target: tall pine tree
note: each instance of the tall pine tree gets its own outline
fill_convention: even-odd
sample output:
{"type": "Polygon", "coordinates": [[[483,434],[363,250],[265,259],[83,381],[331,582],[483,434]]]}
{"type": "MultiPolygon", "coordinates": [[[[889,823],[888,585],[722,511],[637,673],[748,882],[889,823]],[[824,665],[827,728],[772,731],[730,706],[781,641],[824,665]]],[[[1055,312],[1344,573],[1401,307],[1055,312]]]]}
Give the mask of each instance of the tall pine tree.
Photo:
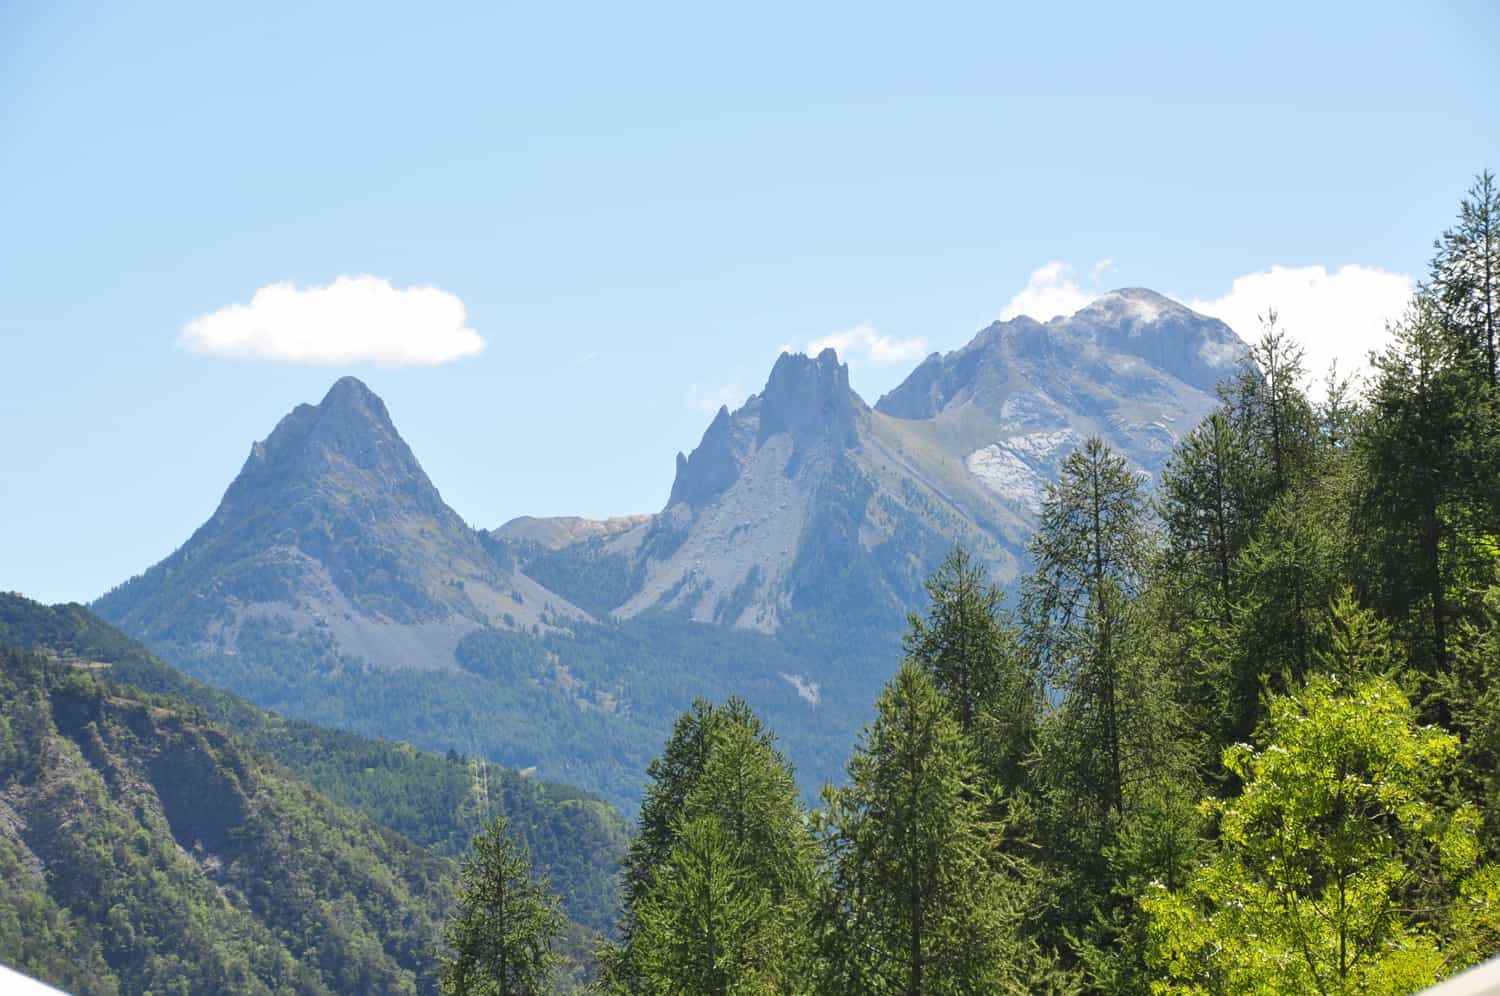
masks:
{"type": "Polygon", "coordinates": [[[453,996],[539,996],[552,991],[553,973],[558,963],[551,947],[566,925],[557,900],[544,883],[533,879],[528,851],[511,837],[504,817],[496,817],[474,838],[471,852],[464,862],[455,913],[444,929],[445,951],[441,984],[444,992],[453,996]]]}
{"type": "Polygon", "coordinates": [[[910,614],[904,643],[907,658],[922,667],[951,704],[962,731],[974,742],[981,766],[991,784],[1009,791],[1023,783],[1023,762],[1029,751],[1040,707],[1040,685],[1028,664],[1019,633],[1001,608],[1001,594],[980,565],[963,548],[955,548],[926,583],[929,601],[927,615],[910,614]]]}
{"type": "Polygon", "coordinates": [[[812,903],[817,884],[816,851],[791,768],[775,746],[774,738],[742,700],[732,699],[721,707],[699,701],[679,719],[663,753],[648,769],[652,781],[645,794],[637,834],[626,856],[621,947],[606,951],[602,960],[615,992],[799,992],[812,975],[812,903]],[[690,939],[714,949],[685,962],[682,945],[690,939]]]}
{"type": "Polygon", "coordinates": [[[1364,564],[1365,599],[1402,625],[1426,674],[1433,675],[1448,671],[1455,609],[1453,580],[1472,560],[1469,541],[1476,533],[1483,509],[1472,499],[1484,445],[1485,405],[1460,344],[1444,325],[1434,300],[1421,295],[1394,329],[1393,344],[1376,359],[1377,374],[1369,400],[1371,411],[1357,442],[1361,473],[1358,504],[1364,564]]]}
{"type": "Polygon", "coordinates": [[[1492,388],[1500,387],[1500,368],[1497,364],[1497,337],[1500,327],[1500,190],[1491,171],[1485,170],[1477,176],[1466,198],[1461,201],[1457,226],[1448,230],[1435,242],[1430,287],[1445,322],[1455,331],[1492,388]]]}
{"type": "Polygon", "coordinates": [[[877,714],[849,765],[849,785],[825,790],[829,850],[833,867],[832,922],[827,945],[826,991],[904,994],[1029,992],[1046,974],[1045,963],[1022,935],[1024,881],[998,867],[997,828],[988,820],[973,756],[948,703],[921,668],[910,661],[902,666],[878,699],[877,714]]]}

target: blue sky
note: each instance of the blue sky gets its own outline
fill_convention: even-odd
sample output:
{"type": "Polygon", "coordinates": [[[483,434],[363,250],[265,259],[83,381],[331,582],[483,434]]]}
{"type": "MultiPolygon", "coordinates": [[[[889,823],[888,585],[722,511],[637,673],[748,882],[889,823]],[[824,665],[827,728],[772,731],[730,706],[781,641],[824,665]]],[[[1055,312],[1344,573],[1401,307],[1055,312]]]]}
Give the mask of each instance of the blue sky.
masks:
{"type": "Polygon", "coordinates": [[[674,453],[694,446],[716,404],[758,390],[779,348],[834,338],[847,346],[855,386],[871,403],[927,350],[956,348],[999,314],[1066,306],[1112,286],[1143,285],[1238,316],[1283,296],[1330,353],[1356,354],[1424,261],[1475,171],[1500,165],[1500,7],[1488,2],[1440,4],[1071,5],[929,4],[899,6],[480,4],[69,5],[11,0],[0,12],[0,583],[47,601],[90,598],[166,555],[208,516],[250,449],[296,402],[316,401],[339,374],[355,373],[376,389],[445,498],[474,525],[493,526],[517,514],[618,514],[659,509],[670,486],[674,453]],[[225,356],[258,288],[289,283],[287,321],[260,351],[285,355],[305,332],[333,363],[225,356]],[[330,296],[305,291],[367,274],[330,296]]]}

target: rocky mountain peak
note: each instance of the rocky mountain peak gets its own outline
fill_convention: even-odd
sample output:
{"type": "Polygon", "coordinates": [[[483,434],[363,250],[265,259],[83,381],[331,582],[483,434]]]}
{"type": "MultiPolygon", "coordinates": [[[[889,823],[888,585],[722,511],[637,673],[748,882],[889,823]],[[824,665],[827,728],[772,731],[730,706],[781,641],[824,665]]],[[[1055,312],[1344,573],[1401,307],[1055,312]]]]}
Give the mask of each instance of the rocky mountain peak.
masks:
{"type": "Polygon", "coordinates": [[[1224,322],[1201,314],[1155,291],[1139,287],[1116,289],[1097,298],[1069,317],[1056,317],[1043,324],[1026,315],[991,324],[958,351],[930,356],[901,384],[878,401],[878,412],[908,419],[931,418],[950,407],[976,400],[997,408],[1013,396],[1026,391],[1026,382],[1057,388],[1059,382],[1081,375],[1091,388],[1107,391],[1109,382],[1119,381],[1118,389],[1126,394],[1136,390],[1137,360],[1199,392],[1212,394],[1218,381],[1233,373],[1245,352],[1245,344],[1224,322]]]}
{"type": "Polygon", "coordinates": [[[681,503],[697,506],[710,502],[737,482],[745,462],[753,452],[772,437],[784,434],[791,438],[794,455],[789,467],[796,468],[804,452],[828,443],[843,450],[857,446],[856,414],[863,404],[850,388],[848,366],[839,362],[836,352],[830,348],[811,358],[804,354],[782,353],[774,365],[763,391],[733,413],[722,406],[690,456],[679,453],[668,507],[681,503]]]}
{"type": "Polygon", "coordinates": [[[1060,324],[1070,331],[1089,337],[1096,345],[1108,350],[1137,357],[1199,390],[1211,393],[1218,381],[1233,372],[1245,353],[1245,343],[1225,324],[1146,288],[1123,288],[1101,296],[1060,324]]]}
{"type": "Polygon", "coordinates": [[[676,458],[676,471],[668,505],[683,503],[698,505],[708,502],[728,488],[738,477],[741,446],[737,445],[729,411],[722,405],[690,457],[679,452],[676,458]]]}
{"type": "Polygon", "coordinates": [[[335,382],[318,405],[301,404],[281,420],[265,440],[253,444],[249,458],[225,496],[225,506],[235,507],[246,501],[263,501],[269,492],[326,493],[337,492],[367,500],[384,495],[413,503],[419,510],[433,515],[451,514],[394,425],[384,402],[359,379],[347,376],[335,382]]]}
{"type": "Polygon", "coordinates": [[[813,358],[800,354],[782,353],[774,366],[760,399],[759,439],[763,440],[782,432],[789,433],[799,445],[807,441],[830,439],[844,445],[852,445],[854,438],[854,419],[858,400],[850,388],[848,366],[840,363],[834,349],[827,348],[813,358]]]}
{"type": "Polygon", "coordinates": [[[1190,309],[1150,289],[1137,287],[1116,289],[1100,296],[1072,316],[1074,321],[1097,323],[1115,323],[1136,326],[1150,325],[1164,320],[1179,319],[1193,315],[1190,309]]]}
{"type": "MultiPolygon", "coordinates": [[[[313,640],[327,652],[348,655],[382,667],[452,668],[456,642],[479,625],[530,627],[557,615],[581,613],[493,556],[480,537],[444,501],[396,429],[382,400],[358,379],[339,379],[318,404],[298,404],[252,451],[211,518],[168,558],[99,600],[99,610],[146,633],[166,634],[179,650],[211,668],[268,636],[258,626],[272,618],[287,641],[313,640]]],[[[281,651],[295,655],[312,652],[301,643],[281,651]]]]}

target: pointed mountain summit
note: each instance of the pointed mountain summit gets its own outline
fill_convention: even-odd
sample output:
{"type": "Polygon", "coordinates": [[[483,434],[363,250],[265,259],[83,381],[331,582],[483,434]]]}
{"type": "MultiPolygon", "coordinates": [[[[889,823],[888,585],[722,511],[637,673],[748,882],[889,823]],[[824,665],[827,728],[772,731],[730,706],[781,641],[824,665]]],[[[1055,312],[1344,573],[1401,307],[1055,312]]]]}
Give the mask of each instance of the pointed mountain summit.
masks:
{"type": "Polygon", "coordinates": [[[99,613],[192,669],[241,689],[249,667],[372,665],[430,669],[452,667],[457,640],[479,626],[520,627],[579,612],[489,553],[480,538],[444,501],[396,429],[383,402],[359,380],[348,376],[337,381],[318,405],[297,405],[251,453],[212,517],[167,559],[98,600],[99,613]]]}
{"type": "Polygon", "coordinates": [[[273,513],[280,524],[298,524],[309,512],[380,517],[397,512],[426,515],[440,519],[445,527],[462,527],[462,521],[445,503],[394,426],[383,401],[355,377],[345,377],[336,382],[318,405],[301,404],[280,421],[268,438],[253,445],[249,456],[207,527],[236,528],[263,511],[273,513]],[[353,509],[339,509],[353,501],[353,509]]]}
{"type": "Polygon", "coordinates": [[[850,388],[847,366],[839,363],[835,351],[827,348],[814,359],[802,354],[782,353],[772,369],[764,390],[733,415],[722,406],[690,457],[678,454],[677,472],[667,506],[685,504],[699,508],[730,488],[761,448],[774,437],[785,436],[792,450],[787,459],[788,476],[794,476],[805,455],[826,449],[830,452],[857,446],[856,415],[865,405],[850,388]]]}
{"type": "Polygon", "coordinates": [[[676,477],[665,509],[650,520],[595,545],[597,556],[621,558],[633,583],[612,611],[623,618],[658,612],[682,613],[695,620],[774,632],[797,611],[837,606],[904,619],[901,607],[919,591],[923,571],[959,540],[991,560],[1002,573],[1014,573],[1014,561],[993,535],[1001,509],[981,486],[960,476],[956,483],[923,464],[922,442],[908,439],[891,419],[873,412],[850,387],[848,369],[830,348],[815,357],[783,353],[772,368],[764,389],[734,412],[721,408],[690,455],[678,455],[676,477]]]}

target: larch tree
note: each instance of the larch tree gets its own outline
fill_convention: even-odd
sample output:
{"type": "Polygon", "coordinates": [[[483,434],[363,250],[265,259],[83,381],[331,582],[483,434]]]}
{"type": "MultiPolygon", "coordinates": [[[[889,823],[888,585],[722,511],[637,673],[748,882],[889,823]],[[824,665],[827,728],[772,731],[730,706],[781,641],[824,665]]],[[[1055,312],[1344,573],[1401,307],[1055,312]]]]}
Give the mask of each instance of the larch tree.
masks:
{"type": "Polygon", "coordinates": [[[1070,748],[1067,762],[1093,789],[1094,801],[1119,817],[1124,811],[1125,767],[1123,733],[1122,671],[1129,645],[1128,616],[1131,601],[1138,592],[1148,555],[1147,506],[1141,477],[1095,436],[1065,458],[1058,483],[1049,486],[1030,549],[1034,569],[1022,582],[1022,609],[1028,636],[1046,680],[1061,696],[1060,714],[1076,725],[1089,749],[1070,748]]]}
{"type": "Polygon", "coordinates": [[[1228,416],[1222,410],[1214,411],[1180,442],[1163,472],[1156,502],[1165,531],[1170,568],[1190,572],[1197,591],[1210,600],[1212,614],[1227,625],[1237,592],[1235,565],[1250,533],[1243,492],[1245,469],[1241,463],[1243,443],[1228,416]]]}
{"type": "Polygon", "coordinates": [[[684,821],[664,862],[653,870],[651,886],[637,904],[633,971],[641,993],[664,996],[690,993],[711,996],[738,994],[768,994],[799,991],[777,985],[777,969],[782,954],[767,891],[758,885],[738,852],[731,833],[712,815],[684,821]]]}
{"type": "Polygon", "coordinates": [[[1021,934],[1023,884],[999,866],[997,830],[988,820],[972,752],[947,701],[919,666],[907,661],[883,691],[877,703],[877,714],[850,763],[847,787],[826,789],[828,845],[833,871],[834,922],[828,946],[825,991],[903,994],[1028,992],[1042,960],[1021,934]]]}
{"type": "Polygon", "coordinates": [[[455,996],[536,996],[550,992],[557,961],[552,945],[566,924],[557,899],[543,882],[533,878],[528,851],[511,837],[504,817],[496,817],[474,838],[471,852],[464,862],[455,912],[444,929],[445,949],[441,982],[443,992],[455,996]]]}
{"type": "Polygon", "coordinates": [[[1000,592],[983,568],[962,548],[955,548],[926,583],[929,603],[926,615],[910,614],[903,642],[906,658],[922,667],[951,704],[963,733],[973,741],[981,767],[992,784],[1010,792],[1024,781],[1023,762],[1029,752],[1041,702],[1041,689],[1021,642],[1019,632],[1004,614],[1000,592]]]}
{"type": "Polygon", "coordinates": [[[812,904],[817,885],[816,848],[790,765],[776,748],[774,738],[742,700],[732,699],[720,707],[699,701],[679,719],[662,755],[652,762],[637,834],[626,856],[622,945],[604,954],[604,967],[616,990],[632,992],[800,992],[812,974],[812,904]],[[684,962],[682,944],[687,936],[713,945],[713,951],[684,962]]]}
{"type": "Polygon", "coordinates": [[[1445,320],[1457,333],[1493,390],[1500,385],[1500,367],[1497,363],[1497,337],[1500,327],[1500,190],[1490,170],[1481,172],[1460,204],[1458,223],[1435,241],[1429,286],[1445,320]]]}
{"type": "Polygon", "coordinates": [[[1097,439],[1091,439],[1065,459],[1059,481],[1048,490],[1031,548],[1034,569],[1022,582],[1023,619],[1054,704],[1041,723],[1030,772],[1039,803],[1037,839],[1047,880],[1044,940],[1071,949],[1098,991],[1136,991],[1144,978],[1143,942],[1130,931],[1136,894],[1152,875],[1173,875],[1192,853],[1192,800],[1197,792],[1193,741],[1169,670],[1159,665],[1138,600],[1152,550],[1142,478],[1097,439]]]}
{"type": "Polygon", "coordinates": [[[1239,373],[1219,386],[1222,407],[1244,448],[1245,472],[1240,482],[1247,519],[1253,525],[1279,496],[1300,486],[1316,468],[1322,441],[1316,413],[1304,390],[1307,376],[1303,348],[1279,322],[1277,311],[1271,309],[1262,319],[1262,334],[1251,346],[1239,373]]]}
{"type": "Polygon", "coordinates": [[[1376,360],[1377,374],[1369,396],[1370,414],[1357,441],[1360,470],[1358,506],[1366,581],[1363,596],[1410,632],[1423,670],[1431,676],[1449,670],[1454,604],[1453,578],[1467,567],[1479,509],[1472,499],[1476,474],[1484,461],[1475,459],[1484,434],[1475,428],[1484,424],[1483,405],[1461,353],[1461,345],[1445,328],[1435,302],[1419,295],[1402,320],[1393,326],[1393,342],[1376,360]]]}

